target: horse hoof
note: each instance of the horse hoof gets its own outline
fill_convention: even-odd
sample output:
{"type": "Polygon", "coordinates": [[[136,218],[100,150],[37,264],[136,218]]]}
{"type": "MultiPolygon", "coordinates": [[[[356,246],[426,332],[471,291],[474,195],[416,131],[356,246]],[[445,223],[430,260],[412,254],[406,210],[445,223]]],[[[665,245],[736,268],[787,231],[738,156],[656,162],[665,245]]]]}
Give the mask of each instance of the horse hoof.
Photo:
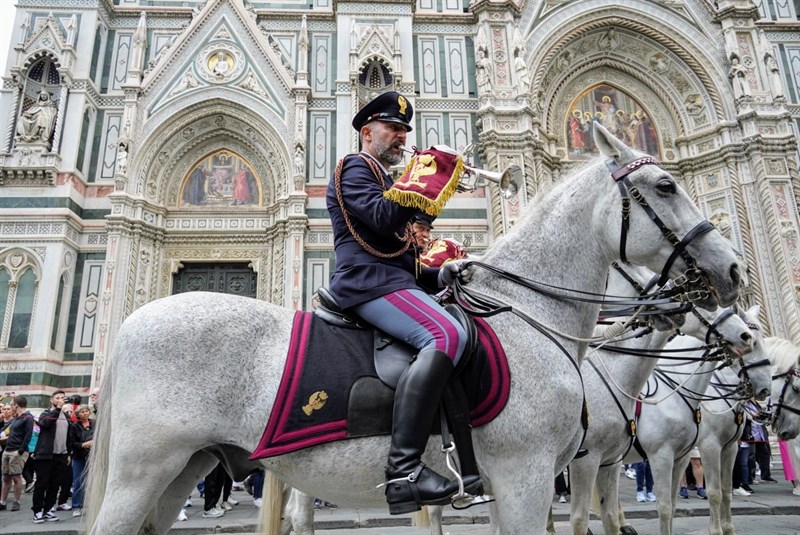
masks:
{"type": "Polygon", "coordinates": [[[621,535],[638,535],[638,533],[632,526],[628,525],[621,527],[620,530],[621,535]]]}

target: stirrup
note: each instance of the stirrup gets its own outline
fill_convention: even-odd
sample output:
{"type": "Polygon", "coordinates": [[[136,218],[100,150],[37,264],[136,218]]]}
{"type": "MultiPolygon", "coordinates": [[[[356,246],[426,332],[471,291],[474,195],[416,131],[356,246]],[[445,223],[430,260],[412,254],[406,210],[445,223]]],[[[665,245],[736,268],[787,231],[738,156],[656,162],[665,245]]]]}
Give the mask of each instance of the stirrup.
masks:
{"type": "Polygon", "coordinates": [[[455,445],[451,442],[449,446],[442,445],[441,450],[445,455],[446,463],[447,467],[454,476],[458,484],[459,489],[457,493],[451,497],[451,505],[456,509],[464,509],[477,504],[473,503],[477,497],[466,492],[465,490],[463,478],[459,471],[457,470],[453,461],[452,452],[455,451],[455,445]]]}

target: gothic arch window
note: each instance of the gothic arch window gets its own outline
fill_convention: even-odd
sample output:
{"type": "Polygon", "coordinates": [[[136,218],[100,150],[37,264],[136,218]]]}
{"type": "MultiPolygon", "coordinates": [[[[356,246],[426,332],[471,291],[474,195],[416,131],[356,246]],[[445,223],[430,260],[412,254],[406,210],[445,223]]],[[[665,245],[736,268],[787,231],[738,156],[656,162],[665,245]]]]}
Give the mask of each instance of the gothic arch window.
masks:
{"type": "Polygon", "coordinates": [[[17,141],[51,143],[54,134],[55,116],[59,101],[61,81],[58,62],[48,54],[32,61],[23,78],[22,92],[18,112],[16,137],[17,141]]]}
{"type": "Polygon", "coordinates": [[[387,66],[377,58],[373,58],[363,67],[359,75],[358,91],[359,109],[375,97],[393,88],[393,75],[387,66]]]}
{"type": "Polygon", "coordinates": [[[646,108],[632,96],[610,85],[600,84],[585,91],[575,99],[568,109],[565,121],[565,135],[570,159],[588,159],[599,153],[592,138],[592,127],[595,122],[599,122],[627,145],[656,157],[660,157],[660,152],[657,131],[646,108]]]}
{"type": "Polygon", "coordinates": [[[65,295],[67,290],[67,275],[66,273],[61,276],[59,283],[57,298],[54,314],[53,324],[51,333],[50,346],[51,350],[58,350],[63,341],[62,317],[64,318],[63,309],[69,297],[65,295]]]}
{"type": "Polygon", "coordinates": [[[193,166],[182,182],[180,200],[182,207],[202,206],[207,207],[247,206],[262,206],[262,198],[260,181],[253,168],[242,156],[228,149],[222,149],[204,157],[193,166]]]}
{"type": "Polygon", "coordinates": [[[31,334],[40,278],[40,270],[37,262],[31,254],[22,250],[12,250],[0,255],[0,349],[20,349],[29,348],[31,344],[31,334]]]}

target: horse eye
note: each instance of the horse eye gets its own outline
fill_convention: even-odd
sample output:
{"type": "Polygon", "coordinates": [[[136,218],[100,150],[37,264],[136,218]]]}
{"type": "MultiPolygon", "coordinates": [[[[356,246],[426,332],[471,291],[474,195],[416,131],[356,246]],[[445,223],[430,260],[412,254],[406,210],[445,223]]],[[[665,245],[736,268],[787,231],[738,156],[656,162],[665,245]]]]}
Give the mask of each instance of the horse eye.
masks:
{"type": "Polygon", "coordinates": [[[674,182],[670,180],[662,179],[656,186],[656,188],[659,193],[668,194],[674,194],[676,191],[676,187],[674,182]]]}

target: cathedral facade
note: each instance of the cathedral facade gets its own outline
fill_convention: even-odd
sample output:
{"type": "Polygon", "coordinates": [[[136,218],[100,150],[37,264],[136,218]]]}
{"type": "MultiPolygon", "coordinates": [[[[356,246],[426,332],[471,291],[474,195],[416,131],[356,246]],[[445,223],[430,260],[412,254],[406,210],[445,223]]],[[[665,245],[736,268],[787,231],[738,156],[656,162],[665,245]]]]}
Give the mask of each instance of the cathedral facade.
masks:
{"type": "Polygon", "coordinates": [[[788,0],[623,0],[390,0],[378,3],[361,0],[17,0],[18,10],[0,97],[0,266],[0,381],[4,390],[27,394],[39,408],[56,387],[83,394],[98,384],[113,353],[115,334],[126,317],[146,303],[175,293],[202,290],[240,294],[297,309],[310,309],[315,288],[327,283],[335,259],[324,194],[336,161],[359,146],[350,122],[357,109],[376,95],[391,89],[406,95],[416,110],[408,147],[446,144],[465,154],[474,165],[493,171],[519,164],[525,177],[517,195],[507,199],[493,183],[456,196],[437,220],[434,235],[456,238],[478,254],[515,224],[540,188],[561,180],[597,154],[590,128],[598,121],[631,146],[655,156],[682,183],[704,213],[735,246],[743,267],[743,305],[759,304],[766,332],[800,342],[800,241],[797,131],[800,127],[800,26],[796,5],[788,0]]]}

